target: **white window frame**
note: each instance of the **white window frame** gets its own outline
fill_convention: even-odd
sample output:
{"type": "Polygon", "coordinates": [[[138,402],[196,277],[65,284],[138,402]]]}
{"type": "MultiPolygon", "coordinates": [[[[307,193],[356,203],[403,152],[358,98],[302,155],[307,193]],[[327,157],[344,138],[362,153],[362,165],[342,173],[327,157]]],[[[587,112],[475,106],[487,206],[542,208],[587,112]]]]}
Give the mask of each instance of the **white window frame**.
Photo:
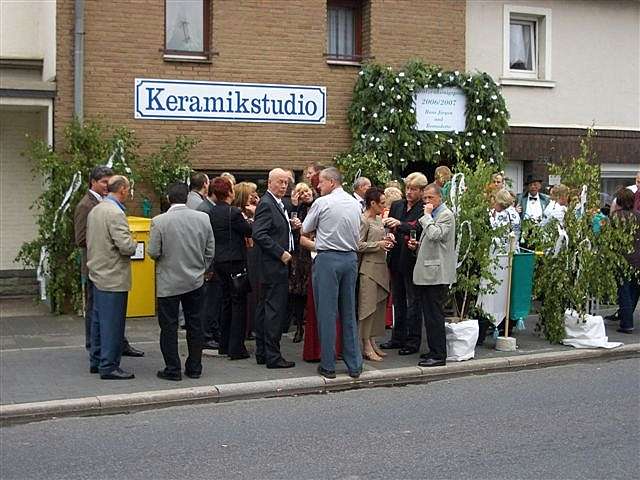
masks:
{"type": "Polygon", "coordinates": [[[504,5],[503,14],[503,69],[501,81],[501,85],[512,85],[550,87],[554,87],[556,83],[552,79],[552,16],[551,9],[532,7],[508,5],[504,5]],[[533,62],[533,71],[510,69],[510,29],[512,21],[532,22],[534,26],[533,36],[535,40],[533,50],[534,55],[533,62]]]}

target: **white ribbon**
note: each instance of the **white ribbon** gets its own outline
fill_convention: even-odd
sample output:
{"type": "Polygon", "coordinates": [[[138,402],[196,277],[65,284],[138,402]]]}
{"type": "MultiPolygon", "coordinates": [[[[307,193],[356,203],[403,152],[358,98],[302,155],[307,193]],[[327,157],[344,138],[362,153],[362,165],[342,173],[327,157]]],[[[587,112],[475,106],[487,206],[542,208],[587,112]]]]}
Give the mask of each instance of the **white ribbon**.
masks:
{"type": "Polygon", "coordinates": [[[458,205],[461,195],[466,191],[465,178],[463,173],[457,173],[452,176],[451,183],[450,196],[452,208],[451,209],[455,216],[458,214],[458,205]]]}
{"type": "Polygon", "coordinates": [[[576,218],[580,218],[586,211],[587,197],[587,185],[583,185],[582,190],[580,196],[580,200],[579,204],[575,206],[574,213],[576,217],[576,218]]]}
{"type": "Polygon", "coordinates": [[[466,259],[470,251],[472,238],[472,230],[470,221],[466,220],[460,224],[460,228],[458,236],[456,240],[456,258],[459,259],[457,263],[456,268],[457,269],[461,266],[466,259]],[[459,254],[460,247],[464,228],[466,225],[469,237],[469,240],[466,251],[464,254],[462,259],[460,259],[459,254]]]}
{"type": "Polygon", "coordinates": [[[114,150],[108,160],[106,167],[113,168],[115,160],[118,160],[122,167],[129,177],[130,185],[130,194],[133,199],[134,193],[134,182],[131,177],[132,171],[128,165],[125,158],[124,153],[124,143],[122,139],[118,139],[115,146],[114,150]]]}
{"type": "Polygon", "coordinates": [[[557,225],[558,233],[558,237],[555,244],[553,256],[557,256],[563,247],[567,247],[569,243],[569,238],[567,233],[565,229],[559,224],[557,225]]]}
{"type": "Polygon", "coordinates": [[[580,247],[584,244],[586,244],[586,250],[589,251],[593,248],[591,242],[588,238],[586,238],[579,243],[575,253],[574,253],[572,265],[572,270],[576,271],[575,282],[577,282],[580,276],[582,267],[581,266],[581,262],[578,262],[578,255],[580,252],[580,247]]]}

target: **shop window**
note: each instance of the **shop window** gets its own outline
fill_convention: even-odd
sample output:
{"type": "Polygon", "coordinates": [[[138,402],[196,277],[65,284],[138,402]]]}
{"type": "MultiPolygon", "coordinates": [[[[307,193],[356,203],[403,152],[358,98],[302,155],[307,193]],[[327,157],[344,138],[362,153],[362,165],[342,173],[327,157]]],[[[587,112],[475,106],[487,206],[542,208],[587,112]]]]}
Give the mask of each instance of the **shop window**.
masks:
{"type": "Polygon", "coordinates": [[[517,85],[551,87],[556,86],[551,80],[551,9],[504,5],[503,76],[500,82],[505,85],[517,85]]]}
{"type": "Polygon", "coordinates": [[[339,62],[352,63],[359,63],[362,59],[362,6],[360,1],[338,0],[327,0],[327,61],[331,63],[339,62]]]}
{"type": "Polygon", "coordinates": [[[165,0],[165,58],[204,59],[208,59],[210,54],[210,34],[209,27],[211,23],[210,12],[210,0],[165,0]]]}

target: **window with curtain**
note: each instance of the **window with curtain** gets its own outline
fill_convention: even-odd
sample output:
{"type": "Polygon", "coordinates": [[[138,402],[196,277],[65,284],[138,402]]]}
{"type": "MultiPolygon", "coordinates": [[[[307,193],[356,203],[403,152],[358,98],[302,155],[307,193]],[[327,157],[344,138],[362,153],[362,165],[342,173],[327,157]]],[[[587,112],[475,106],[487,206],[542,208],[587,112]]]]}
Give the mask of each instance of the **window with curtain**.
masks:
{"type": "Polygon", "coordinates": [[[165,53],[169,54],[201,56],[208,56],[209,48],[209,0],[165,0],[165,53]]]}
{"type": "Polygon", "coordinates": [[[514,20],[512,19],[510,23],[510,35],[509,39],[510,57],[510,69],[531,72],[536,70],[536,21],[514,20]]]}
{"type": "Polygon", "coordinates": [[[362,57],[361,46],[361,9],[360,2],[354,1],[347,1],[329,0],[327,3],[327,58],[335,60],[356,61],[360,61],[362,57]]]}

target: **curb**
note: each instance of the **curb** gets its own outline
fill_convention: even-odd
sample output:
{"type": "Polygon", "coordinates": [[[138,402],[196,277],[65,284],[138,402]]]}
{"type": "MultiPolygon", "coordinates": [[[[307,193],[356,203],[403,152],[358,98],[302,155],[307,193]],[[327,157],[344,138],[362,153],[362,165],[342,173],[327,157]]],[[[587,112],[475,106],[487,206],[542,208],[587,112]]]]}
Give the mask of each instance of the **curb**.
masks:
{"type": "Polygon", "coordinates": [[[422,383],[469,375],[477,375],[512,370],[530,369],[600,359],[610,359],[640,356],[640,343],[621,346],[610,350],[602,349],[573,350],[502,357],[452,363],[442,367],[425,368],[420,366],[366,371],[356,381],[343,373],[333,380],[317,376],[174,389],[98,396],[27,403],[0,405],[0,424],[5,425],[66,416],[86,416],[121,413],[199,403],[221,403],[239,400],[324,393],[363,388],[422,383]]]}

